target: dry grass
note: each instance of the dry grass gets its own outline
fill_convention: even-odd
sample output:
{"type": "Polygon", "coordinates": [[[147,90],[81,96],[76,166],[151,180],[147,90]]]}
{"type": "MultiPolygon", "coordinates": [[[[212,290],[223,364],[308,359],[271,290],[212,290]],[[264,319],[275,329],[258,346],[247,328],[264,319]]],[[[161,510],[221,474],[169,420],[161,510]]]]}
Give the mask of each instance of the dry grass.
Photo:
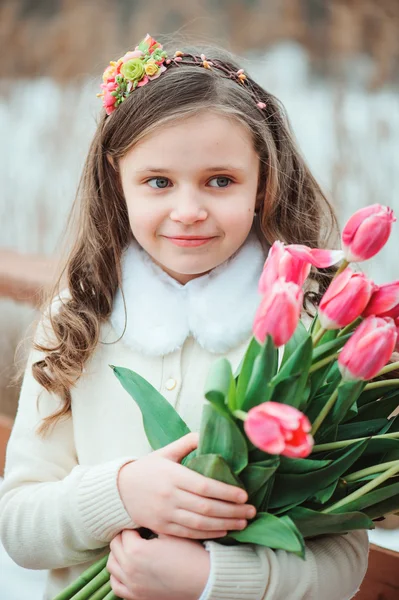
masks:
{"type": "Polygon", "coordinates": [[[0,7],[0,47],[8,58],[0,62],[0,77],[48,75],[59,80],[74,78],[78,74],[99,73],[112,57],[116,58],[149,31],[153,35],[162,34],[168,36],[176,32],[200,40],[215,40],[239,52],[249,49],[262,49],[284,40],[293,40],[306,47],[315,70],[324,74],[336,74],[341,62],[362,53],[371,58],[373,65],[369,78],[369,86],[373,89],[398,78],[399,37],[397,33],[399,20],[399,3],[395,0],[283,0],[220,0],[216,2],[169,0],[166,6],[162,0],[120,0],[116,2],[112,0],[3,0],[0,7]]]}

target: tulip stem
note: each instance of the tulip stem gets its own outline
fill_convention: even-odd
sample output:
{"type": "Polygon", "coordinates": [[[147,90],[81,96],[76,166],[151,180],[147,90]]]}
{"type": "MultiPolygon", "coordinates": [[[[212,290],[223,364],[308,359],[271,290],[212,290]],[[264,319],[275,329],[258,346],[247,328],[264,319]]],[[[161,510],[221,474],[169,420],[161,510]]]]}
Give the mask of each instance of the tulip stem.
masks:
{"type": "Polygon", "coordinates": [[[238,419],[245,421],[247,417],[247,413],[241,410],[237,409],[238,410],[233,411],[233,415],[238,419]]]}
{"type": "Polygon", "coordinates": [[[317,445],[313,446],[312,453],[315,453],[327,451],[343,448],[354,443],[368,439],[399,439],[399,432],[384,434],[374,436],[370,436],[358,438],[354,438],[349,440],[344,440],[322,444],[317,445]]]}
{"type": "Polygon", "coordinates": [[[396,461],[391,461],[374,465],[374,466],[362,469],[345,476],[345,482],[351,482],[356,481],[373,474],[383,472],[387,469],[398,464],[399,460],[394,460],[396,461]]]}
{"type": "Polygon", "coordinates": [[[103,584],[99,589],[90,596],[89,595],[89,600],[104,600],[112,590],[111,584],[109,580],[103,584]]]}
{"type": "Polygon", "coordinates": [[[395,461],[395,466],[393,466],[380,475],[357,490],[347,496],[343,499],[334,504],[321,512],[324,513],[330,513],[346,505],[347,504],[356,500],[377,487],[382,483],[399,472],[399,461],[395,461]]]}
{"type": "Polygon", "coordinates": [[[399,369],[399,361],[395,361],[397,362],[390,363],[383,367],[377,375],[376,377],[378,377],[383,375],[394,370],[399,369]]]}
{"type": "Polygon", "coordinates": [[[89,583],[103,570],[106,565],[108,560],[109,554],[100,559],[92,565],[85,571],[81,575],[59,594],[53,600],[68,600],[72,598],[89,583]]]}
{"type": "Polygon", "coordinates": [[[374,381],[370,383],[369,383],[365,386],[364,391],[372,389],[376,389],[381,387],[390,386],[399,386],[399,379],[390,379],[386,380],[374,381]]]}
{"type": "Polygon", "coordinates": [[[334,280],[339,275],[348,267],[349,263],[346,259],[344,259],[341,264],[339,268],[337,270],[333,278],[334,280]]]}
{"type": "Polygon", "coordinates": [[[326,332],[327,330],[322,327],[320,327],[320,328],[317,332],[313,337],[313,346],[314,348],[321,339],[326,332]]]}
{"type": "Polygon", "coordinates": [[[313,372],[318,370],[337,358],[340,354],[336,353],[323,359],[313,364],[311,368],[309,370],[309,374],[313,372]]]}
{"type": "Polygon", "coordinates": [[[336,388],[325,405],[324,406],[313,423],[311,432],[312,436],[314,436],[323,422],[326,417],[331,409],[334,405],[338,397],[338,388],[336,388]]]}
{"type": "Polygon", "coordinates": [[[363,317],[359,317],[356,319],[351,323],[345,327],[338,333],[337,338],[342,337],[347,334],[351,332],[353,330],[363,321],[363,317]]]}

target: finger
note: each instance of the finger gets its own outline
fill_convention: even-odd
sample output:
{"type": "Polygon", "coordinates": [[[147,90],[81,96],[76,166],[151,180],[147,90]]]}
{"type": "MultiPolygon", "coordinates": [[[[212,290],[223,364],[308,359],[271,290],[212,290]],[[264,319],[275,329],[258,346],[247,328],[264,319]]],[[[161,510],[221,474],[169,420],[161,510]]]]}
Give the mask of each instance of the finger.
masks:
{"type": "Polygon", "coordinates": [[[153,452],[156,453],[175,462],[179,462],[187,455],[193,450],[197,448],[199,439],[199,433],[191,432],[172,443],[159,450],[153,452]]]}
{"type": "Polygon", "coordinates": [[[208,539],[219,538],[223,537],[227,535],[227,531],[201,531],[187,527],[174,523],[170,523],[167,527],[167,534],[171,536],[183,538],[196,539],[208,539]]]}
{"type": "Polygon", "coordinates": [[[208,517],[182,509],[177,509],[173,515],[173,521],[178,524],[195,530],[208,531],[243,530],[247,525],[247,521],[243,519],[229,519],[208,517]]]}
{"type": "Polygon", "coordinates": [[[242,504],[246,502],[248,498],[246,491],[238,487],[234,486],[206,477],[187,468],[181,465],[176,465],[182,472],[181,480],[175,482],[178,488],[191,492],[200,496],[218,499],[242,504]]]}
{"type": "Polygon", "coordinates": [[[256,509],[254,506],[247,504],[239,504],[212,499],[205,498],[179,489],[176,498],[176,506],[194,513],[200,514],[204,516],[212,517],[242,519],[251,519],[255,517],[256,513],[256,509]]]}
{"type": "Polygon", "coordinates": [[[108,559],[106,567],[110,575],[114,576],[118,581],[122,583],[124,580],[124,575],[123,571],[115,557],[115,555],[111,552],[108,559]]]}
{"type": "Polygon", "coordinates": [[[113,593],[119,598],[123,598],[125,600],[134,600],[134,599],[125,585],[112,575],[111,574],[110,581],[113,593]]]}
{"type": "Polygon", "coordinates": [[[118,563],[119,565],[123,565],[125,561],[126,553],[123,546],[122,541],[122,534],[120,533],[111,541],[110,546],[111,551],[110,556],[113,555],[115,559],[118,563]]]}

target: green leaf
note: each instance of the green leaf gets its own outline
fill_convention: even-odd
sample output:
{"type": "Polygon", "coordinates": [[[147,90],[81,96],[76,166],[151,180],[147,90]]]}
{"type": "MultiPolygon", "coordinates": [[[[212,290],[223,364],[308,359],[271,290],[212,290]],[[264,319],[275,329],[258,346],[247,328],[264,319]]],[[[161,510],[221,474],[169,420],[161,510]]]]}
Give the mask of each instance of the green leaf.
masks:
{"type": "Polygon", "coordinates": [[[245,437],[242,434],[234,421],[230,418],[223,415],[212,405],[205,405],[202,412],[202,416],[199,442],[197,450],[197,456],[208,454],[218,454],[224,458],[233,471],[237,474],[241,472],[248,464],[248,451],[245,437]]]}
{"type": "Polygon", "coordinates": [[[341,382],[338,388],[338,398],[330,414],[330,421],[336,424],[341,422],[345,417],[350,408],[354,404],[366,385],[366,381],[353,381],[341,382]]]}
{"type": "Polygon", "coordinates": [[[211,365],[206,381],[204,394],[208,401],[212,403],[221,414],[228,415],[229,413],[226,405],[229,404],[229,406],[230,410],[234,410],[235,398],[235,385],[230,362],[225,358],[221,358],[211,365]]]}
{"type": "Polygon", "coordinates": [[[290,510],[287,514],[292,520],[304,538],[308,538],[328,534],[340,534],[357,529],[374,529],[374,525],[371,519],[366,515],[360,512],[346,512],[339,514],[326,514],[303,507],[296,507],[290,510]]]}
{"type": "Polygon", "coordinates": [[[339,425],[337,435],[337,441],[354,439],[364,437],[381,434],[381,430],[387,423],[386,419],[374,419],[366,421],[351,421],[347,423],[339,425]]]}
{"type": "Polygon", "coordinates": [[[242,410],[249,411],[251,408],[269,400],[273,389],[269,385],[272,378],[276,374],[278,363],[278,350],[274,345],[271,336],[268,336],[264,344],[254,360],[252,373],[247,386],[247,390],[244,398],[242,401],[242,410]]]}
{"type": "Polygon", "coordinates": [[[241,409],[247,389],[250,378],[252,373],[254,360],[261,350],[263,348],[254,337],[253,337],[242,360],[233,376],[238,379],[236,400],[238,409],[241,409]]]}
{"type": "Polygon", "coordinates": [[[315,332],[317,326],[317,330],[320,329],[320,324],[318,321],[318,313],[317,311],[315,315],[313,318],[309,328],[309,332],[312,337],[315,332]]]}
{"type": "Polygon", "coordinates": [[[257,512],[267,512],[270,498],[274,483],[274,479],[275,475],[273,474],[263,486],[252,496],[249,498],[248,502],[252,504],[257,508],[257,512]]]}
{"type": "Polygon", "coordinates": [[[394,495],[365,509],[364,511],[371,519],[375,519],[380,517],[385,516],[391,513],[397,513],[399,506],[399,495],[394,495]]]}
{"type": "Polygon", "coordinates": [[[280,368],[283,366],[295,351],[309,336],[308,332],[302,321],[299,321],[298,325],[293,335],[290,339],[286,344],[284,348],[284,352],[280,368]]]}
{"type": "Polygon", "coordinates": [[[314,472],[331,464],[331,460],[315,460],[312,458],[297,458],[297,459],[281,456],[280,461],[279,474],[298,474],[314,472]]]}
{"type": "Polygon", "coordinates": [[[356,421],[366,421],[379,418],[388,418],[397,407],[399,403],[399,389],[388,394],[380,400],[377,400],[364,405],[359,408],[358,414],[355,418],[356,421]]]}
{"type": "MultiPolygon", "coordinates": [[[[357,499],[349,502],[343,506],[336,509],[331,514],[339,514],[343,512],[352,512],[367,509],[371,509],[372,506],[388,499],[395,499],[396,508],[393,510],[399,509],[399,482],[390,484],[376,488],[370,492],[365,494],[357,499]]],[[[371,515],[371,510],[366,513],[371,515]]]]}
{"type": "Polygon", "coordinates": [[[342,456],[330,464],[322,468],[304,473],[298,473],[290,474],[277,471],[272,496],[270,500],[270,508],[279,508],[286,505],[299,504],[311,497],[318,491],[330,485],[340,477],[362,454],[370,440],[365,440],[353,444],[346,450],[342,456]]]}
{"type": "Polygon", "coordinates": [[[120,367],[112,366],[113,371],[126,391],[129,393],[138,406],[142,413],[144,429],[148,440],[153,450],[161,448],[179,439],[191,431],[172,406],[151,384],[137,373],[126,368],[120,367]]]}
{"type": "MultiPolygon", "coordinates": [[[[393,389],[393,385],[386,385],[381,387],[367,390],[363,391],[358,400],[358,404],[359,408],[363,406],[380,398],[385,397],[385,395],[391,393],[393,389]]],[[[393,390],[396,391],[398,390],[393,390]]]]}
{"type": "Polygon", "coordinates": [[[257,492],[265,485],[272,476],[278,467],[279,463],[278,457],[269,461],[269,466],[265,466],[261,464],[250,464],[240,473],[240,477],[248,493],[249,497],[253,496],[257,492]]]}
{"type": "Polygon", "coordinates": [[[233,472],[225,460],[220,456],[216,454],[205,454],[207,455],[196,456],[186,463],[186,467],[207,477],[244,489],[244,485],[240,480],[233,472]]]}
{"type": "Polygon", "coordinates": [[[320,347],[329,342],[335,340],[338,335],[339,331],[340,330],[327,330],[319,341],[316,346],[316,348],[320,347]]]}
{"type": "Polygon", "coordinates": [[[272,396],[275,401],[281,401],[302,410],[306,402],[306,398],[304,392],[306,386],[309,370],[311,365],[313,346],[310,334],[304,340],[291,355],[273,379],[272,384],[276,389],[272,396]],[[278,388],[279,384],[283,384],[286,380],[290,380],[290,383],[284,383],[285,393],[290,394],[279,400],[278,393],[278,388]]]}
{"type": "Polygon", "coordinates": [[[343,347],[346,342],[351,336],[351,334],[348,334],[341,337],[332,340],[316,347],[313,351],[313,355],[312,362],[313,364],[332,354],[336,353],[339,349],[343,347]]]}
{"type": "Polygon", "coordinates": [[[309,500],[309,501],[321,504],[324,504],[330,500],[336,489],[338,484],[338,479],[331,484],[324,488],[316,492],[309,500]]]}
{"type": "Polygon", "coordinates": [[[229,536],[242,543],[251,543],[261,545],[275,549],[280,549],[292,552],[305,559],[305,546],[303,538],[293,522],[289,517],[277,517],[269,513],[258,513],[257,516],[244,530],[235,532],[229,532],[229,536]]]}
{"type": "MultiPolygon", "coordinates": [[[[322,386],[314,396],[311,395],[310,401],[304,411],[307,416],[312,423],[321,411],[324,406],[338,386],[338,383],[331,383],[327,383],[322,386]]],[[[313,386],[313,376],[311,380],[313,386]]],[[[321,433],[322,433],[319,429],[319,437],[321,433]]],[[[318,373],[317,371],[314,375],[316,376],[318,373]]]]}

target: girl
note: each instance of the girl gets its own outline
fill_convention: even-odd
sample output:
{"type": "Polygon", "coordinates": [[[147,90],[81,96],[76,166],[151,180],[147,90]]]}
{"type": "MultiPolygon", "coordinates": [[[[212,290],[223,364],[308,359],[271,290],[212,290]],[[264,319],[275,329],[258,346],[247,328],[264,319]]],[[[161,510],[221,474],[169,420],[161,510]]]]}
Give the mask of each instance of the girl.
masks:
{"type": "MultiPolygon", "coordinates": [[[[108,364],[132,368],[152,383],[178,411],[193,432],[198,431],[203,402],[203,386],[211,363],[223,354],[237,368],[252,334],[252,323],[259,300],[257,286],[269,246],[274,240],[323,247],[335,227],[334,214],[295,146],[282,105],[241,70],[229,53],[214,48],[168,53],[148,35],[137,48],[106,68],[101,94],[105,108],[87,158],[80,189],[79,231],[66,265],[68,288],[53,302],[38,329],[24,379],[15,424],[8,447],[5,481],[1,489],[0,526],[2,543],[15,561],[26,568],[50,570],[45,599],[51,598],[112,547],[108,565],[115,594],[127,600],[267,600],[306,599],[341,600],[353,597],[367,569],[368,539],[365,530],[307,541],[306,562],[292,554],[253,545],[230,547],[214,542],[228,531],[242,529],[256,512],[241,489],[206,478],[178,464],[197,445],[198,436],[195,432],[154,453],[148,445],[139,409],[115,378],[108,364]],[[137,528],[151,528],[159,537],[143,540],[137,528]]],[[[315,273],[314,282],[323,293],[326,274],[315,273]]]]}

